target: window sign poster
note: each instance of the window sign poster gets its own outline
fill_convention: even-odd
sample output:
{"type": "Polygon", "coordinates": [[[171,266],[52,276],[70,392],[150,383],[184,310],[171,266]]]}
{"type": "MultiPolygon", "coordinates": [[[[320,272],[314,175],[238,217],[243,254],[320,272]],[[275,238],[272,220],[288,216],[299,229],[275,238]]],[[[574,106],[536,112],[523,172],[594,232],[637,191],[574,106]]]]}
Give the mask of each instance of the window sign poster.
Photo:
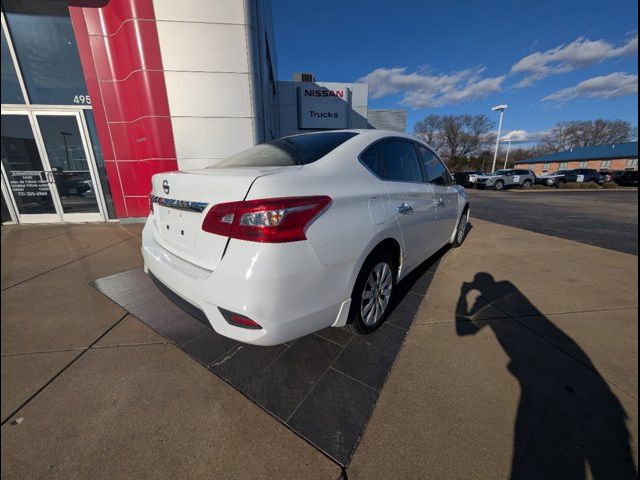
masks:
{"type": "Polygon", "coordinates": [[[349,108],[351,91],[346,84],[331,83],[331,89],[318,83],[311,83],[298,86],[298,129],[340,129],[349,127],[349,108]]]}
{"type": "Polygon", "coordinates": [[[41,171],[11,171],[9,181],[11,189],[15,197],[23,199],[37,199],[34,197],[49,197],[50,191],[47,181],[42,178],[41,171]]]}

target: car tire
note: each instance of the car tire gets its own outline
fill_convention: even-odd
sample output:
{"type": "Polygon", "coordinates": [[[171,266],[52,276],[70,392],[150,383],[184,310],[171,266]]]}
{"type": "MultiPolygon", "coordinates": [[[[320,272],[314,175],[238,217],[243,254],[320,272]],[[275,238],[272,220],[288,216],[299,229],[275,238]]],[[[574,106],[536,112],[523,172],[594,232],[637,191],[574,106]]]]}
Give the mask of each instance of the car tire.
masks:
{"type": "Polygon", "coordinates": [[[382,325],[389,312],[391,300],[396,282],[397,266],[392,254],[385,250],[376,250],[368,257],[361,269],[354,286],[347,327],[352,333],[362,335],[372,333],[382,325]]]}
{"type": "Polygon", "coordinates": [[[556,182],[556,188],[561,189],[565,188],[566,182],[561,180],[560,180],[556,182]]]}
{"type": "Polygon", "coordinates": [[[453,248],[457,248],[461,246],[465,239],[469,223],[470,217],[470,209],[466,206],[459,220],[456,230],[453,242],[451,244],[453,248]]]}
{"type": "Polygon", "coordinates": [[[532,181],[530,180],[525,180],[522,187],[524,188],[522,189],[530,189],[532,186],[532,181]]]}
{"type": "Polygon", "coordinates": [[[495,182],[494,186],[494,190],[499,191],[500,191],[504,190],[505,186],[504,182],[501,180],[499,180],[495,182]]]}

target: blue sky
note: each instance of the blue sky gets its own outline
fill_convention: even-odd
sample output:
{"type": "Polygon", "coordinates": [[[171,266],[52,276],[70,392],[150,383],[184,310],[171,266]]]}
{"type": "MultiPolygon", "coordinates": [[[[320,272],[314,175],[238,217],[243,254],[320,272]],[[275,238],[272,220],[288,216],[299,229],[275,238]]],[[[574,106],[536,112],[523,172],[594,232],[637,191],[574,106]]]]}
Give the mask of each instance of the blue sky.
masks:
{"type": "Polygon", "coordinates": [[[481,2],[444,0],[379,2],[358,0],[311,2],[272,1],[279,78],[289,80],[294,72],[314,72],[318,81],[367,81],[370,85],[370,108],[405,108],[408,112],[408,131],[412,131],[416,121],[429,114],[490,113],[491,106],[501,103],[510,104],[505,119],[505,129],[512,132],[513,139],[530,140],[559,121],[576,119],[621,118],[637,125],[638,108],[637,77],[638,72],[637,35],[638,2],[634,0],[610,0],[606,2],[589,0],[543,0],[526,2],[500,1],[481,2]]]}

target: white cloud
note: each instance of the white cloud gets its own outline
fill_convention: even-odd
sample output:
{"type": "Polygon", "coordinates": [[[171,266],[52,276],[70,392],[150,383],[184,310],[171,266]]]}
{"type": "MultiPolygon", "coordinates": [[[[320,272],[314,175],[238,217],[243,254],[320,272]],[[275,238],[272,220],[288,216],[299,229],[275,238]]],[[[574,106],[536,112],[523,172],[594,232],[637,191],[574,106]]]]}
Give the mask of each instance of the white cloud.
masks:
{"type": "Polygon", "coordinates": [[[599,98],[608,99],[638,93],[638,75],[617,72],[607,75],[594,77],[583,81],[572,87],[566,88],[553,93],[543,98],[544,101],[564,102],[578,97],[599,98]]]}
{"type": "Polygon", "coordinates": [[[501,137],[501,141],[505,142],[510,141],[513,143],[533,143],[539,141],[540,139],[546,132],[543,131],[539,132],[529,132],[525,130],[511,130],[505,134],[501,137]]]}
{"type": "Polygon", "coordinates": [[[379,68],[356,81],[369,83],[369,90],[372,97],[377,98],[400,93],[404,95],[400,103],[415,108],[441,107],[445,105],[459,103],[484,97],[492,93],[501,91],[503,82],[507,76],[491,77],[482,78],[483,68],[469,69],[450,74],[408,73],[406,67],[396,67],[392,68],[379,68]]]}
{"type": "Polygon", "coordinates": [[[530,86],[537,81],[551,75],[567,72],[612,58],[637,54],[638,50],[638,37],[637,33],[623,45],[616,46],[604,40],[591,40],[581,37],[568,44],[564,44],[543,52],[536,52],[521,59],[512,66],[509,74],[525,74],[524,78],[513,86],[517,88],[521,88],[530,86]]]}

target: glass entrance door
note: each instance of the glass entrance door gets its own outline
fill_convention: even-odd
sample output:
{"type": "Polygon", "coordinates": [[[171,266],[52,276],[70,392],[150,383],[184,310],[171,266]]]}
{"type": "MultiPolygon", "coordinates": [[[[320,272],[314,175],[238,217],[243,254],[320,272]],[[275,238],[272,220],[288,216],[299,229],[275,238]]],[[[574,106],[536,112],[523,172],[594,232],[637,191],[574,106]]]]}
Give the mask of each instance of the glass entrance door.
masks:
{"type": "Polygon", "coordinates": [[[75,112],[34,112],[48,165],[47,178],[54,184],[58,197],[59,210],[63,221],[69,222],[78,221],[98,221],[105,218],[102,211],[101,204],[100,185],[95,166],[89,154],[88,145],[79,113],[75,112]]]}
{"type": "Polygon", "coordinates": [[[20,222],[24,223],[47,222],[74,222],[103,221],[106,217],[106,209],[96,167],[90,152],[87,131],[79,112],[73,111],[2,112],[2,173],[7,180],[20,222]]]}
{"type": "Polygon", "coordinates": [[[39,151],[29,115],[25,112],[20,113],[1,115],[1,151],[2,173],[11,191],[20,222],[56,222],[61,220],[55,202],[50,180],[47,175],[47,170],[39,151]]]}

